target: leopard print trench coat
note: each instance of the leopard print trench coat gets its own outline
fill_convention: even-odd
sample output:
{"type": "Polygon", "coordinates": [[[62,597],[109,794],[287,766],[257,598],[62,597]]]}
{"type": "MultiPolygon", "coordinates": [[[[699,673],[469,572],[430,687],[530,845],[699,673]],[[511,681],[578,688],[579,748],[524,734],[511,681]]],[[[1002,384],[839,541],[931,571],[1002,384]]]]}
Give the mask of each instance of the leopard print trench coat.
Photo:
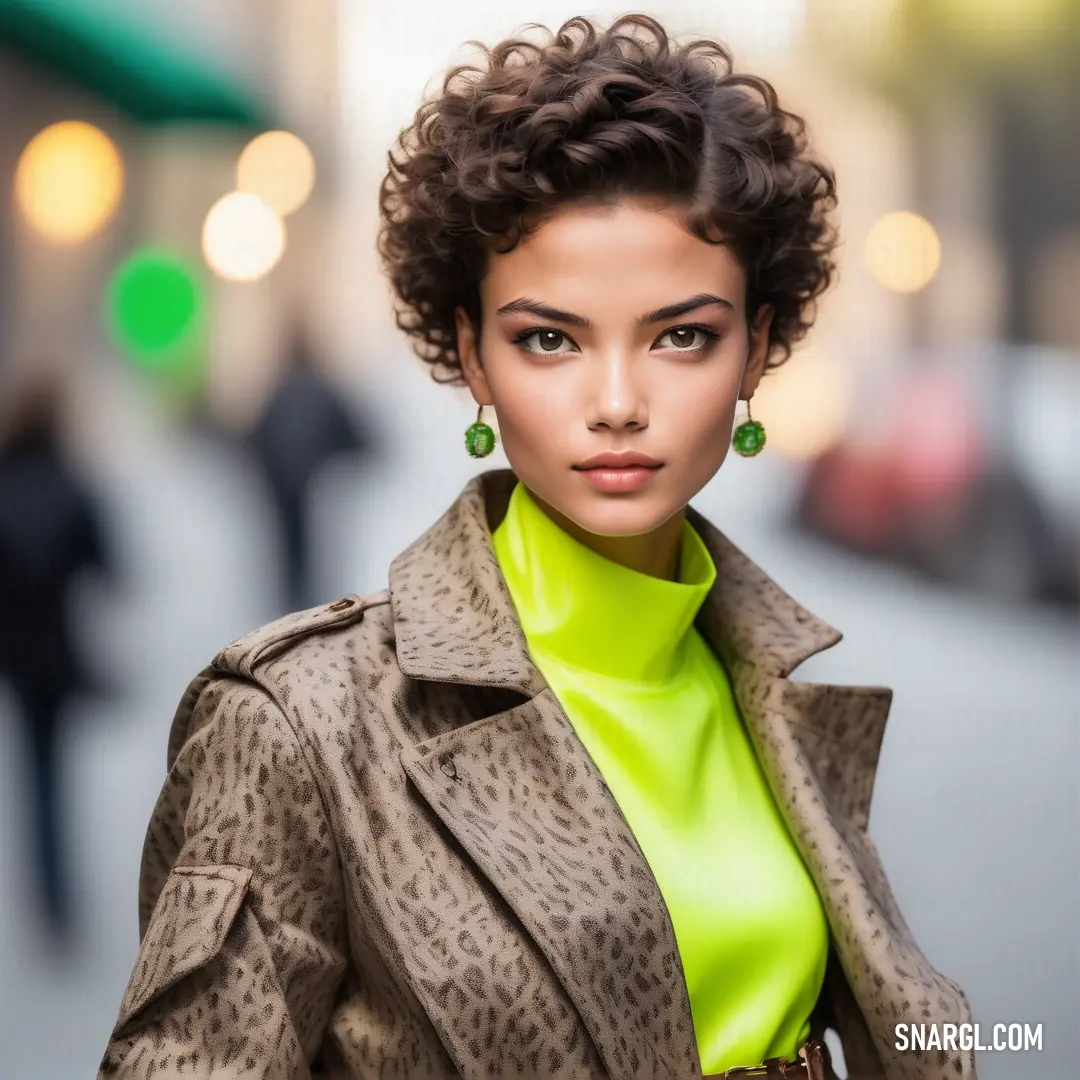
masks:
{"type": "MultiPolygon", "coordinates": [[[[654,877],[607,786],[531,658],[490,541],[517,478],[504,468],[474,477],[440,520],[392,562],[388,589],[286,617],[225,647],[191,683],[176,712],[168,747],[168,772],[145,838],[139,887],[140,950],[98,1073],[99,1080],[156,1080],[168,1077],[266,1080],[517,1077],[568,1080],[698,1080],[702,1075],[686,986],[670,918],[654,877]]],[[[851,1076],[868,1080],[965,1080],[976,1076],[972,1053],[897,1052],[892,1029],[897,1020],[968,1023],[970,1009],[961,988],[930,966],[904,922],[865,826],[891,690],[877,687],[805,683],[787,677],[802,660],[839,642],[841,634],[793,600],[692,507],[687,510],[719,570],[696,624],[726,668],[756,752],[826,910],[832,945],[819,1014],[840,1033],[851,1076]]]]}

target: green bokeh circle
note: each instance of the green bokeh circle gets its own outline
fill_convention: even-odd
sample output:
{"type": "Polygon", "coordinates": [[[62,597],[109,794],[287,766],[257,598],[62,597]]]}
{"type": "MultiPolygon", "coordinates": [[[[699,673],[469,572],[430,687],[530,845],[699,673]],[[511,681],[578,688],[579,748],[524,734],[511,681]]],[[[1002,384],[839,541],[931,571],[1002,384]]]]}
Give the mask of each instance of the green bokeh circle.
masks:
{"type": "Polygon", "coordinates": [[[106,300],[106,321],[110,332],[117,344],[137,362],[146,367],[169,367],[194,359],[204,323],[206,299],[196,275],[183,259],[168,251],[145,248],[129,256],[116,270],[108,286],[106,300]]]}

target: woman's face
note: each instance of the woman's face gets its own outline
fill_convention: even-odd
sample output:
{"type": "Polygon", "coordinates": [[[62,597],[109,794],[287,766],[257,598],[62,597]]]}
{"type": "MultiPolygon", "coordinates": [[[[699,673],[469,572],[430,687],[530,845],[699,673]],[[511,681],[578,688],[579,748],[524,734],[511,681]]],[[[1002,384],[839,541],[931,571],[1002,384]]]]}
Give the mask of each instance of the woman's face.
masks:
{"type": "Polygon", "coordinates": [[[771,310],[763,308],[752,331],[747,327],[745,273],[727,246],[705,243],[684,229],[677,212],[625,200],[610,207],[563,207],[509,254],[492,254],[480,290],[483,323],[478,356],[473,329],[463,309],[457,311],[458,346],[464,374],[477,403],[494,405],[502,444],[513,471],[534,495],[589,533],[612,537],[651,533],[683,508],[719,470],[729,448],[737,399],[752,396],[764,367],[771,310]],[[637,476],[581,468],[596,454],[628,451],[646,455],[659,465],[637,476]]]}

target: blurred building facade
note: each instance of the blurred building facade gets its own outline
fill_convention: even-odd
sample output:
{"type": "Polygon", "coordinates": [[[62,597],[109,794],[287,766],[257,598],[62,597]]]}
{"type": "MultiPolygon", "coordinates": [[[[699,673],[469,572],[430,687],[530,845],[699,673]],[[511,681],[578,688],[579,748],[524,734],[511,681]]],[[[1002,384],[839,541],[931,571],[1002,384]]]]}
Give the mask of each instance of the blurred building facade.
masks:
{"type": "MultiPolygon", "coordinates": [[[[228,424],[253,414],[282,353],[280,330],[298,309],[326,307],[326,234],[335,196],[339,72],[336,0],[241,0],[225,5],[201,1],[181,7],[159,0],[83,2],[78,14],[88,11],[159,42],[240,88],[276,126],[298,133],[314,153],[318,172],[316,187],[307,205],[289,220],[286,253],[272,274],[253,283],[226,282],[209,271],[200,250],[203,221],[214,202],[236,187],[236,156],[257,131],[225,123],[141,123],[107,97],[81,87],[76,75],[64,74],[0,41],[0,111],[6,118],[0,134],[0,368],[52,359],[62,366],[78,402],[93,401],[97,376],[124,363],[107,334],[102,313],[106,286],[120,261],[134,249],[162,247],[177,252],[196,268],[207,290],[210,322],[201,378],[210,409],[228,424]],[[58,243],[42,236],[19,211],[13,185],[20,157],[34,136],[52,124],[74,120],[87,121],[104,131],[120,150],[124,186],[120,207],[105,227],[80,243],[58,243]]],[[[94,429],[86,408],[72,409],[73,434],[90,452],[108,442],[108,430],[94,429]]]]}

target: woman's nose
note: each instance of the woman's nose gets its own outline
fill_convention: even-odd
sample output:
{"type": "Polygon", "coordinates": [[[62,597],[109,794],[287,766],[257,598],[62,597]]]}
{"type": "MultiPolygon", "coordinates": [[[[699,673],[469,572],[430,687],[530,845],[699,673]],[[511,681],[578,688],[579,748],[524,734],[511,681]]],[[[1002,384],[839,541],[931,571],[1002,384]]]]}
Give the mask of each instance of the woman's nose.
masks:
{"type": "Polygon", "coordinates": [[[632,423],[643,426],[647,419],[647,410],[639,379],[634,370],[633,359],[626,350],[615,350],[597,360],[597,369],[592,405],[592,424],[613,427],[622,427],[632,423]]]}

